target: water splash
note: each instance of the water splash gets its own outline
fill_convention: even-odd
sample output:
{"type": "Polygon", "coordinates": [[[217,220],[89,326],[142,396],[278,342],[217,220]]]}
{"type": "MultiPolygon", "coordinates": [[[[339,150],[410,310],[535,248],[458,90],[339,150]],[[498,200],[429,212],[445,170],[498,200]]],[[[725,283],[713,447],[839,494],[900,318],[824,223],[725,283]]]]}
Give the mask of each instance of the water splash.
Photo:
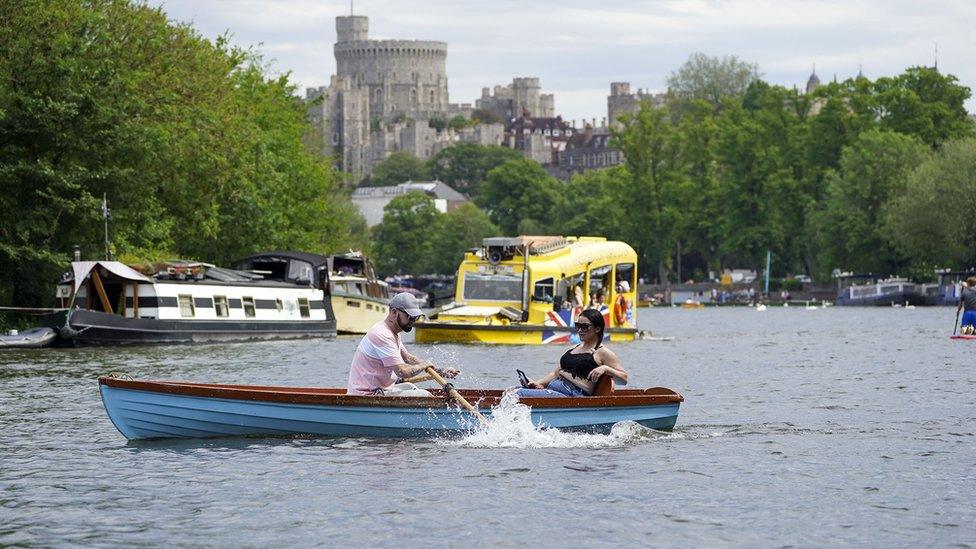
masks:
{"type": "Polygon", "coordinates": [[[671,434],[654,430],[630,421],[615,424],[609,434],[597,434],[565,432],[552,428],[535,426],[531,420],[531,408],[518,402],[518,397],[513,394],[506,394],[498,406],[493,408],[487,425],[479,426],[476,430],[460,439],[445,439],[438,442],[451,446],[474,448],[599,448],[624,446],[644,441],[671,438],[671,434]]]}

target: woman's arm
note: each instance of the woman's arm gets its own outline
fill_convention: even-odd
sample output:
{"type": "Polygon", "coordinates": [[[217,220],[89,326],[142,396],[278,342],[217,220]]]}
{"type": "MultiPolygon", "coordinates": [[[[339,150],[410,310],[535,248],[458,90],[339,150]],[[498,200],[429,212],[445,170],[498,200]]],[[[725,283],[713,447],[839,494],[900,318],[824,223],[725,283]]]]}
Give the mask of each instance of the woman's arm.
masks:
{"type": "Polygon", "coordinates": [[[592,371],[588,377],[593,381],[598,380],[600,376],[606,374],[611,376],[617,380],[621,385],[626,385],[628,381],[628,373],[623,369],[617,356],[610,350],[605,347],[601,347],[594,355],[595,361],[600,365],[592,371]]]}

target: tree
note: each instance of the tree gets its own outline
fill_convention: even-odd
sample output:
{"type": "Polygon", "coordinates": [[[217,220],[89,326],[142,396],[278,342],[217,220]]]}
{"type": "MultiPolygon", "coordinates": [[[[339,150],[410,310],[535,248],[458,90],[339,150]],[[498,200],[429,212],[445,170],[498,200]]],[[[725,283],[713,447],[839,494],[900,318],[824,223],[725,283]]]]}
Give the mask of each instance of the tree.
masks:
{"type": "Polygon", "coordinates": [[[458,130],[462,129],[471,125],[471,121],[462,115],[458,114],[453,117],[447,122],[447,126],[454,130],[458,130]]]}
{"type": "Polygon", "coordinates": [[[504,123],[497,115],[490,111],[485,109],[479,108],[472,111],[471,119],[474,124],[489,124],[504,123]]]}
{"type": "Polygon", "coordinates": [[[972,95],[969,88],[958,84],[955,76],[940,74],[936,68],[912,67],[899,76],[879,78],[874,84],[878,98],[878,111],[883,127],[903,133],[916,135],[932,147],[937,147],[949,140],[973,135],[973,126],[963,104],[972,95]]]}
{"type": "Polygon", "coordinates": [[[675,168],[680,159],[674,127],[667,108],[659,108],[644,104],[635,116],[623,116],[621,128],[613,132],[613,143],[623,152],[627,169],[630,179],[626,188],[620,190],[619,200],[623,203],[622,232],[626,241],[636,248],[642,264],[641,269],[648,273],[651,269],[658,271],[658,281],[665,282],[668,278],[667,273],[671,264],[671,250],[675,249],[676,228],[682,207],[676,194],[679,173],[675,168]]]}
{"type": "Polygon", "coordinates": [[[475,199],[475,203],[487,210],[492,221],[507,235],[515,235],[518,231],[520,224],[527,220],[533,220],[537,224],[530,227],[537,229],[556,226],[551,215],[562,199],[563,201],[561,183],[546,173],[538,163],[524,158],[513,159],[489,171],[475,199]]]}
{"type": "Polygon", "coordinates": [[[430,197],[420,192],[411,192],[392,199],[385,208],[382,222],[373,228],[373,242],[374,258],[378,272],[382,275],[407,274],[421,274],[430,268],[433,249],[430,235],[438,230],[440,214],[430,197]]]}
{"type": "Polygon", "coordinates": [[[726,97],[743,97],[750,83],[761,78],[758,65],[742,61],[732,54],[721,58],[708,56],[702,53],[693,53],[679,69],[671,73],[667,79],[670,94],[681,100],[701,99],[709,102],[714,106],[719,106],[726,97]]]}
{"type": "Polygon", "coordinates": [[[426,181],[430,179],[430,173],[425,162],[408,152],[404,151],[396,151],[374,167],[366,185],[371,186],[391,186],[410,181],[426,181]]]}
{"type": "Polygon", "coordinates": [[[872,130],[862,134],[849,146],[843,149],[839,170],[829,172],[825,209],[819,214],[822,257],[820,264],[828,271],[834,268],[885,275],[895,273],[902,265],[899,255],[891,246],[885,226],[884,211],[891,199],[905,193],[908,176],[927,156],[925,144],[919,138],[888,131],[872,130]]]}
{"type": "Polygon", "coordinates": [[[435,178],[447,184],[459,192],[475,196],[478,192],[478,188],[484,179],[487,172],[507,161],[523,158],[519,152],[506,147],[492,146],[485,146],[468,143],[460,143],[439,151],[429,162],[430,173],[435,178]]]}
{"type": "Polygon", "coordinates": [[[553,216],[558,224],[558,232],[565,235],[586,236],[602,236],[612,239],[627,239],[630,235],[624,234],[626,209],[625,205],[630,199],[630,193],[625,190],[632,179],[625,165],[587,171],[573,175],[564,192],[565,200],[559,204],[553,216]]]}
{"type": "Polygon", "coordinates": [[[459,264],[467,250],[481,245],[483,238],[500,234],[498,227],[492,222],[487,214],[472,203],[465,203],[439,217],[437,231],[431,236],[433,252],[430,256],[426,271],[449,275],[455,273],[459,264]]]}
{"type": "Polygon", "coordinates": [[[78,243],[89,259],[102,249],[101,198],[107,195],[112,212],[111,239],[117,257],[190,257],[220,263],[270,247],[294,247],[313,252],[327,252],[363,238],[362,223],[331,164],[307,151],[304,144],[306,107],[286,77],[269,78],[263,60],[256,52],[230,47],[224,38],[209,42],[188,26],[170,24],[162,10],[120,0],[32,0],[4,3],[4,25],[0,26],[0,171],[0,211],[18,214],[0,216],[0,302],[30,305],[49,305],[50,285],[69,258],[71,246],[78,243]]]}
{"type": "Polygon", "coordinates": [[[976,210],[976,137],[945,143],[935,157],[924,162],[908,176],[905,190],[891,201],[884,213],[884,233],[892,244],[906,257],[917,270],[930,271],[934,267],[966,268],[976,266],[976,218],[973,214],[976,210]]]}

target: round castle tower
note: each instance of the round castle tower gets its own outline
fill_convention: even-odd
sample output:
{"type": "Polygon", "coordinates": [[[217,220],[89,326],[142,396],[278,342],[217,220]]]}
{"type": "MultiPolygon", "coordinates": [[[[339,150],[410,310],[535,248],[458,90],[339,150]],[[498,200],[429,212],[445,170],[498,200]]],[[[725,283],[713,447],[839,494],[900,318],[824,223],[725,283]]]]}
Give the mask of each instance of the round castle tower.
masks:
{"type": "Polygon", "coordinates": [[[446,71],[447,43],[438,41],[408,40],[369,40],[368,35],[368,18],[364,16],[341,16],[336,18],[337,41],[333,49],[337,64],[337,76],[348,78],[353,86],[369,90],[369,110],[371,118],[390,119],[400,112],[419,120],[443,115],[448,110],[448,89],[446,71]]]}

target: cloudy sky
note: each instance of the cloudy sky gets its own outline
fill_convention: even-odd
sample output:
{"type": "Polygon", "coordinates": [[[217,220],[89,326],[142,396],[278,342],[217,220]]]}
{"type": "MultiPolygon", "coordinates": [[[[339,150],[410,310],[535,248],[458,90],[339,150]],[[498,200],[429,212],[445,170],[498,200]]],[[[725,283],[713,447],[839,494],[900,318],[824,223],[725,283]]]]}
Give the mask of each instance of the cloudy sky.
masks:
{"type": "MultiPolygon", "coordinates": [[[[370,38],[440,40],[448,43],[447,66],[451,103],[474,102],[482,87],[508,83],[516,76],[540,76],[543,91],[555,93],[556,109],[565,119],[604,118],[610,81],[629,81],[632,87],[663,91],[667,76],[696,51],[715,56],[731,54],[759,65],[765,81],[782,85],[804,86],[814,63],[821,80],[854,76],[860,67],[868,78],[898,74],[911,65],[932,65],[937,43],[939,70],[956,75],[962,84],[976,89],[976,0],[856,0],[750,1],[701,0],[675,1],[562,0],[558,2],[447,0],[355,0],[355,14],[369,16],[370,38]]],[[[334,69],[335,16],[350,14],[350,2],[319,0],[151,0],[152,5],[160,5],[172,20],[190,23],[208,38],[229,32],[236,44],[256,46],[279,72],[288,72],[301,88],[327,84],[334,69]]],[[[976,113],[976,99],[969,99],[966,110],[976,113]]]]}

